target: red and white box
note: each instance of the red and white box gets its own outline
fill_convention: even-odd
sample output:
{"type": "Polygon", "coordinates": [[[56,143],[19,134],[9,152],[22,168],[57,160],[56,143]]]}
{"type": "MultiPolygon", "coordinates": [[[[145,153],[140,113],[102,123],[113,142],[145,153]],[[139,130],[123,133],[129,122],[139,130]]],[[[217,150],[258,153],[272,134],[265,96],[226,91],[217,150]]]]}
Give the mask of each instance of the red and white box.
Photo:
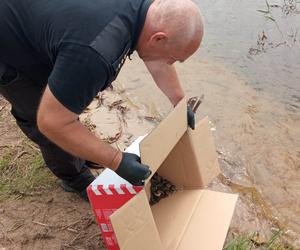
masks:
{"type": "MultiPolygon", "coordinates": [[[[99,227],[102,233],[103,238],[105,243],[108,250],[118,250],[120,249],[117,242],[110,219],[110,215],[143,189],[143,186],[135,186],[131,184],[127,181],[119,176],[113,171],[107,168],[87,187],[87,191],[90,203],[93,210],[99,227]]],[[[140,156],[139,144],[145,136],[139,136],[124,152],[134,153],[140,156]]]]}

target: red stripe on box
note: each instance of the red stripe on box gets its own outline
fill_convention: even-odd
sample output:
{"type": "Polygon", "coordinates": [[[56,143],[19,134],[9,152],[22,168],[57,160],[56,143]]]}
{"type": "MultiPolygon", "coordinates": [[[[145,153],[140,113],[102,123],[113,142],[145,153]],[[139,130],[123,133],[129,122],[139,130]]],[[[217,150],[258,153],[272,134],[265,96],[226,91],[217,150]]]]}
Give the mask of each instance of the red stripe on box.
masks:
{"type": "Polygon", "coordinates": [[[143,188],[143,186],[133,186],[133,188],[138,194],[143,188]]]}
{"type": "Polygon", "coordinates": [[[101,194],[105,195],[106,194],[103,188],[103,185],[98,185],[97,188],[98,191],[102,193],[101,194]]]}
{"type": "Polygon", "coordinates": [[[120,187],[124,193],[125,194],[131,194],[128,190],[126,186],[126,184],[121,184],[120,187]]]}
{"type": "Polygon", "coordinates": [[[119,195],[117,191],[115,189],[115,185],[113,184],[109,184],[111,185],[108,185],[109,190],[114,194],[111,195],[119,195]]]}

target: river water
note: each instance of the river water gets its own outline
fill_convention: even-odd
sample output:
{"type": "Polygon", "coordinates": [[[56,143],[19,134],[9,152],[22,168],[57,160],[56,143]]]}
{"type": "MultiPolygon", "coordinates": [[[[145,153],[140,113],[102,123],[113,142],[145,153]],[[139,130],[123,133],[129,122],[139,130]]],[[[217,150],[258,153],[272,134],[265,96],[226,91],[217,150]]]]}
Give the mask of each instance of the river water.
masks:
{"type": "MultiPolygon", "coordinates": [[[[282,229],[285,238],[296,247],[300,249],[300,4],[293,1],[275,1],[267,3],[263,0],[196,0],[202,11],[205,22],[205,36],[200,50],[185,63],[176,65],[181,81],[188,96],[199,96],[204,94],[204,101],[197,114],[198,119],[207,115],[212,122],[222,170],[224,176],[211,187],[215,189],[240,193],[241,200],[237,207],[231,228],[238,233],[256,231],[263,235],[273,227],[282,229]]],[[[126,63],[117,82],[125,87],[130,97],[146,107],[151,107],[151,112],[164,116],[169,112],[171,106],[166,98],[158,91],[142,62],[135,56],[133,60],[126,63]]]]}
{"type": "MultiPolygon", "coordinates": [[[[231,133],[235,133],[233,140],[235,145],[231,149],[236,155],[248,180],[255,189],[261,194],[260,205],[269,207],[265,214],[292,238],[295,246],[299,248],[300,228],[300,35],[300,4],[295,1],[246,1],[240,0],[228,1],[224,0],[214,1],[196,1],[202,9],[206,22],[206,36],[202,50],[198,52],[198,57],[224,65],[244,79],[245,85],[252,90],[240,96],[240,103],[236,103],[233,113],[243,110],[247,117],[242,114],[238,117],[233,117],[231,133]]],[[[223,82],[224,86],[232,84],[229,82],[223,82]]]]}

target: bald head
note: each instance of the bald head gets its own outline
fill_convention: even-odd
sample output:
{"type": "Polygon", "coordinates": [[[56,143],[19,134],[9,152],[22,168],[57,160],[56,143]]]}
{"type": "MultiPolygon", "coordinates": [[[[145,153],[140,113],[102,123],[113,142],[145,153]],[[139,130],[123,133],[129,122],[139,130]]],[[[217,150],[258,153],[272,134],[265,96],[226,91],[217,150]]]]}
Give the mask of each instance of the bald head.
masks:
{"type": "Polygon", "coordinates": [[[203,34],[203,27],[200,13],[199,9],[192,1],[188,0],[155,0],[154,3],[156,8],[153,9],[152,15],[150,15],[153,32],[161,31],[165,31],[170,37],[170,39],[178,45],[183,45],[187,42],[197,38],[200,42],[203,34]]]}
{"type": "Polygon", "coordinates": [[[155,54],[155,50],[157,50],[161,53],[160,49],[180,50],[181,54],[180,56],[187,58],[197,50],[201,42],[203,34],[203,23],[199,8],[190,0],[154,0],[148,11],[144,27],[138,45],[138,52],[143,55],[143,49],[147,55],[149,53],[148,49],[152,49],[152,54],[155,54]]]}

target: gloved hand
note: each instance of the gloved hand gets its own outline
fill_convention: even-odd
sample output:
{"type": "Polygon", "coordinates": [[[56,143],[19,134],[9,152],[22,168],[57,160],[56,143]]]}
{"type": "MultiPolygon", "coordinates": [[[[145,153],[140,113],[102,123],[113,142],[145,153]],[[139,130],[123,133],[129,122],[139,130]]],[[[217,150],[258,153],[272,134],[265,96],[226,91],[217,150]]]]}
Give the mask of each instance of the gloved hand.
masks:
{"type": "Polygon", "coordinates": [[[195,128],[195,114],[190,106],[188,106],[187,109],[187,116],[188,126],[192,129],[194,130],[195,128]]]}
{"type": "Polygon", "coordinates": [[[128,181],[129,182],[133,185],[140,186],[144,185],[144,180],[148,178],[151,174],[152,173],[148,166],[141,164],[140,157],[135,154],[123,152],[122,155],[122,159],[120,164],[115,172],[121,177],[128,181]]]}

